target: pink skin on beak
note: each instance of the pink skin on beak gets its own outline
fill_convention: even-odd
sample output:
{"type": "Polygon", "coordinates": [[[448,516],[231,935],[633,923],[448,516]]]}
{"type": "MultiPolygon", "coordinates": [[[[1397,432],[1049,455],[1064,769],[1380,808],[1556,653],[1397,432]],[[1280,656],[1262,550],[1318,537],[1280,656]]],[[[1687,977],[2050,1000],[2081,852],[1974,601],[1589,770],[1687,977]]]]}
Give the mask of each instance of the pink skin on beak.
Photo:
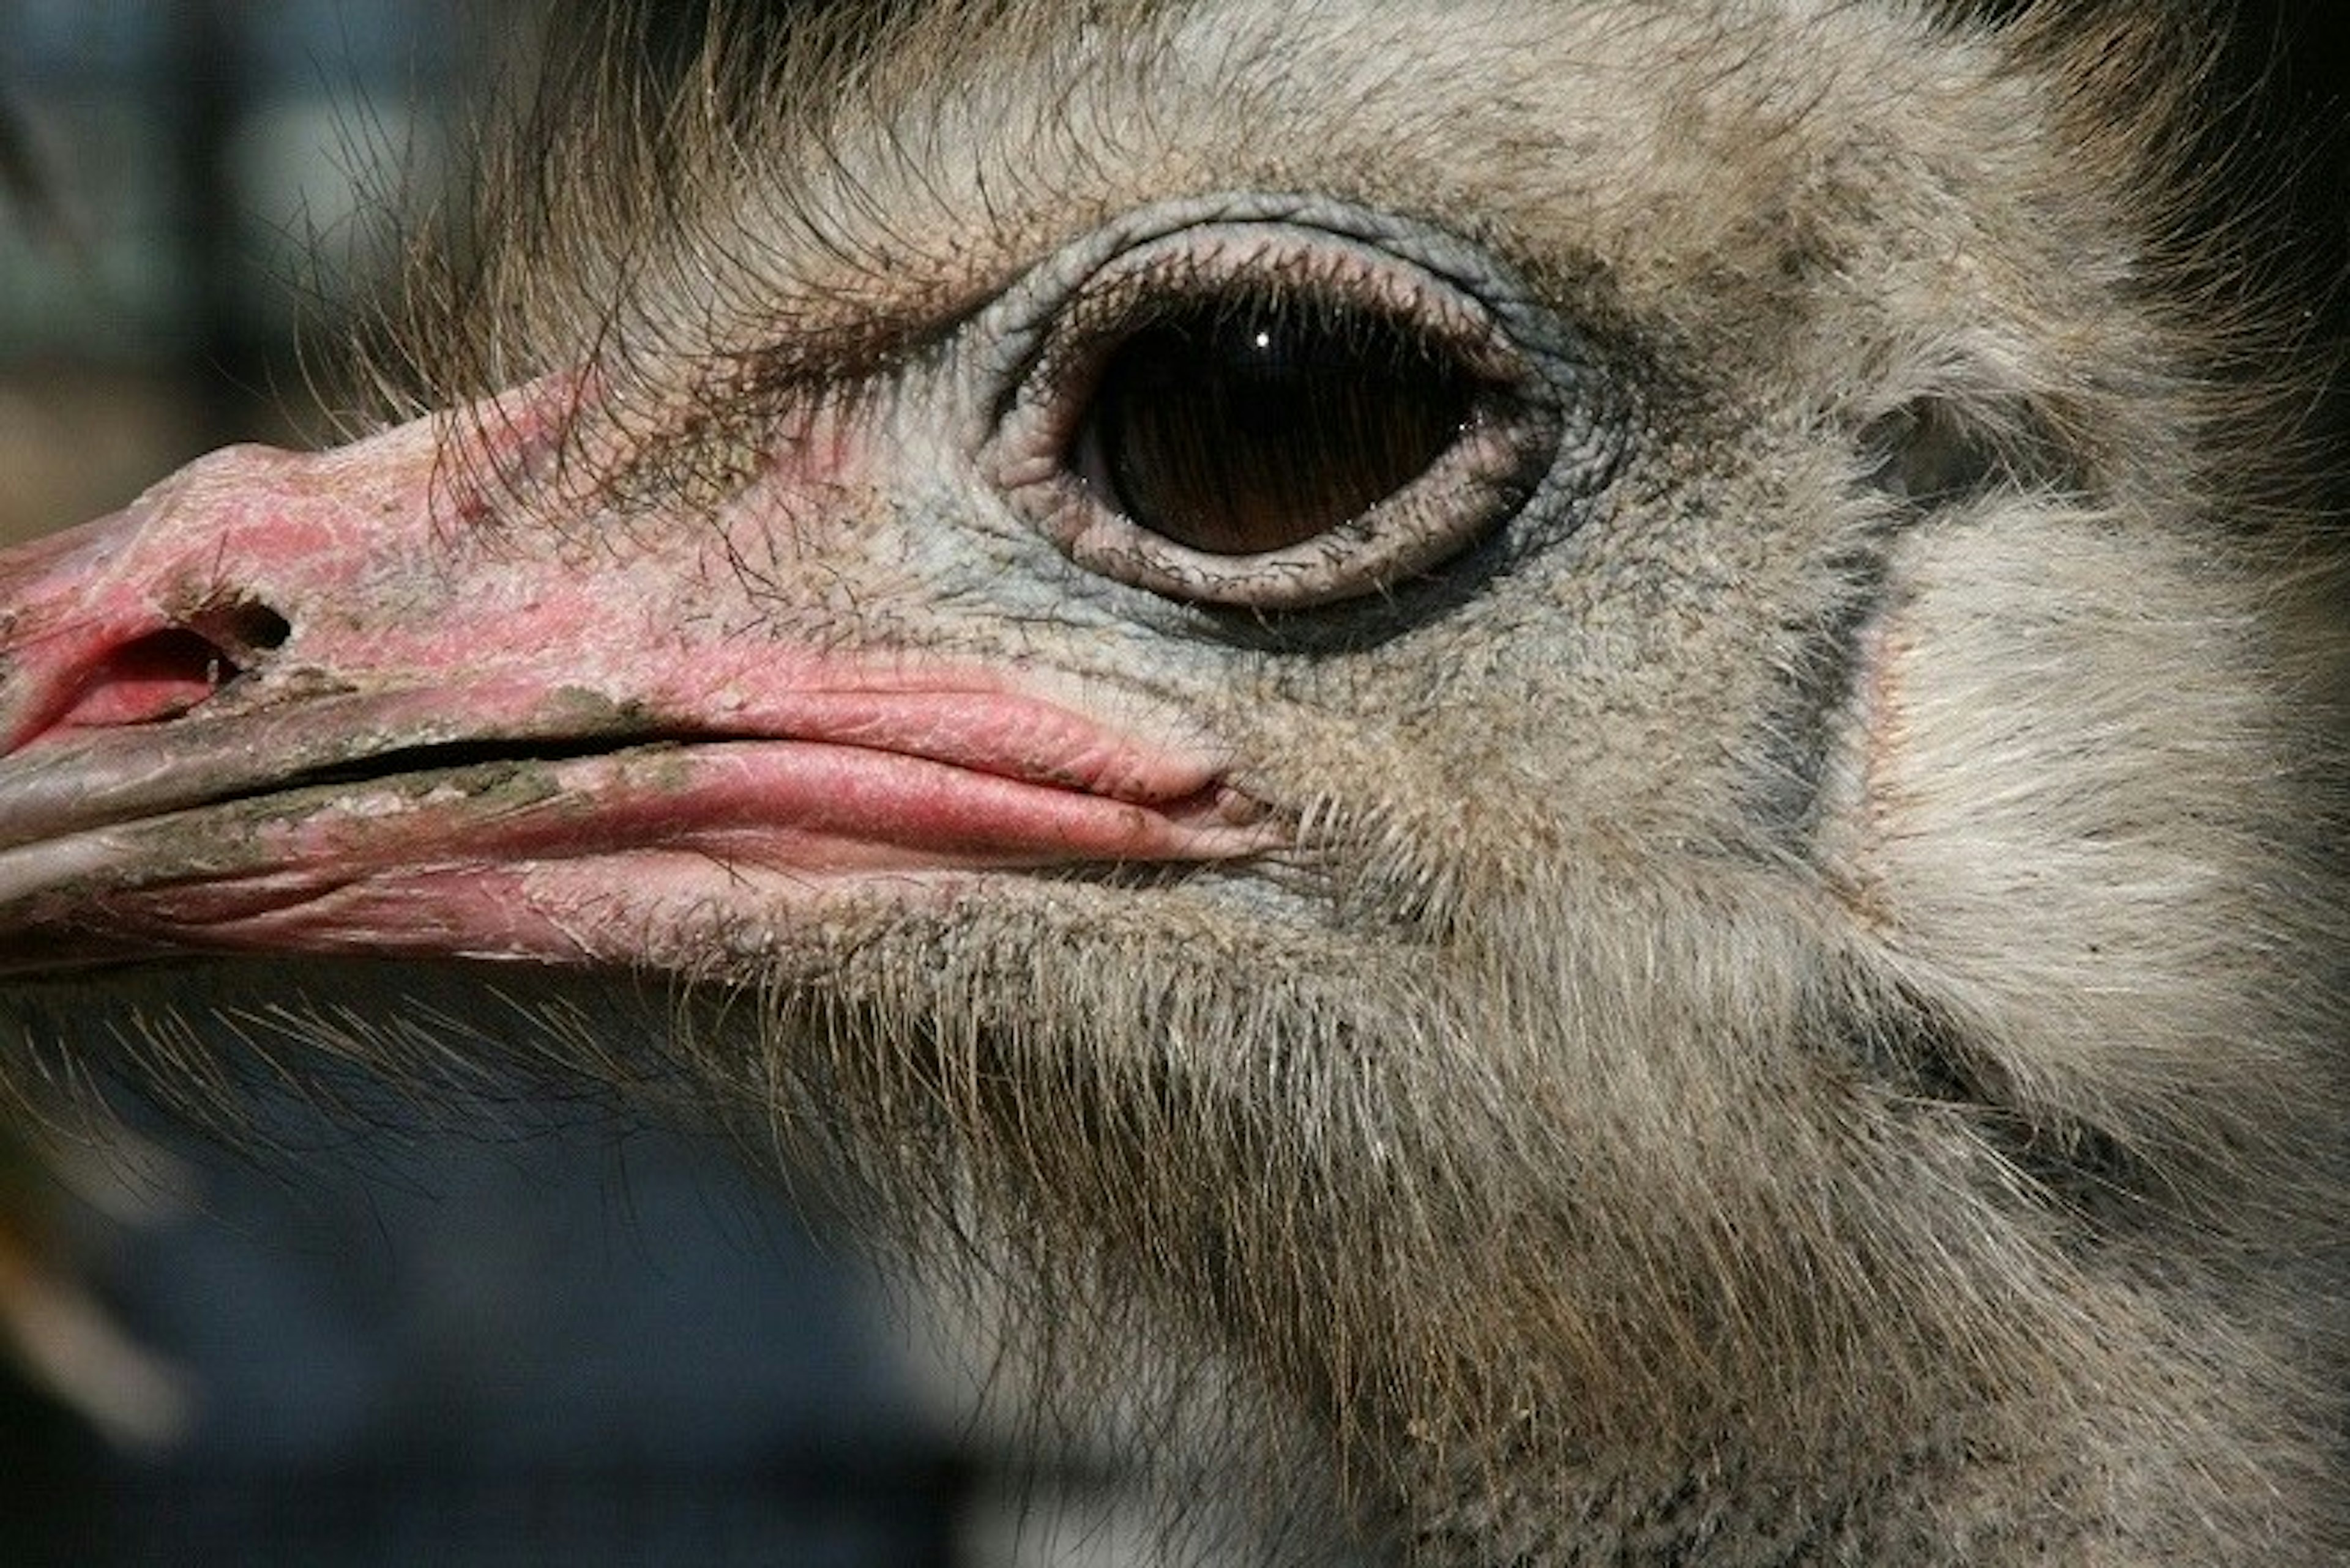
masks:
{"type": "Polygon", "coordinates": [[[887,522],[869,434],[813,416],[750,486],[716,511],[553,526],[466,501],[452,476],[527,465],[553,438],[550,382],[507,396],[466,422],[488,443],[463,465],[443,462],[449,421],[426,421],[315,457],[234,448],[192,464],[119,515],[0,556],[0,972],[26,972],[181,948],[447,954],[588,963],[688,962],[680,932],[724,921],[771,928],[843,877],[920,885],[940,872],[1231,859],[1270,848],[1274,832],[1221,778],[1222,760],[1146,704],[1123,700],[1114,719],[1067,677],[867,645],[823,598],[846,590],[858,604],[919,587],[872,544],[887,522]]]}

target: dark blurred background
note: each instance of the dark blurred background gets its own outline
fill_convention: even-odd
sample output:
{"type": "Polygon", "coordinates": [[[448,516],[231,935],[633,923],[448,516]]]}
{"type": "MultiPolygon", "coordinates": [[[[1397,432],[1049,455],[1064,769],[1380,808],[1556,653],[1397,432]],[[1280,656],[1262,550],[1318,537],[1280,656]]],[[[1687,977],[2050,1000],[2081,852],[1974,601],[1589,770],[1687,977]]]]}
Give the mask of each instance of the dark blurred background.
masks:
{"type": "Polygon", "coordinates": [[[390,192],[434,190],[448,173],[466,109],[497,71],[525,63],[528,9],[447,0],[0,0],[0,537],[17,537],[112,508],[185,458],[231,439],[306,439],[323,429],[319,406],[338,400],[333,346],[353,303],[382,286],[397,260],[397,227],[384,219],[390,192]]]}

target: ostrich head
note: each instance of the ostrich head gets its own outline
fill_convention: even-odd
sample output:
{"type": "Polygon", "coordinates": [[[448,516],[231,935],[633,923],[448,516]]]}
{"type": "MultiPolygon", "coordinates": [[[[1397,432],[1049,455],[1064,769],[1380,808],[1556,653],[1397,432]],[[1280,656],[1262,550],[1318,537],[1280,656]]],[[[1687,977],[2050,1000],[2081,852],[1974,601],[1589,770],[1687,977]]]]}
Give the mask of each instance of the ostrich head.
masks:
{"type": "MultiPolygon", "coordinates": [[[[148,959],[194,952],[419,960],[641,977],[679,1000],[659,1052],[850,1167],[903,1218],[983,1237],[1043,1316],[1209,1358],[1348,1490],[1363,1542],[1456,1563],[2323,1560],[2336,1501],[2344,992],[2327,753],[2335,641],[2314,535],[2266,462],[2283,403],[2245,372],[2263,329],[2217,286],[2244,257],[2178,246],[2196,46],[2174,24],[1995,23],[1903,4],[1277,5],[899,6],[861,26],[719,27],[661,98],[608,91],[536,132],[519,209],[445,317],[440,409],[317,456],[234,449],[191,466],[117,517],[0,558],[0,958],[28,1040],[72,1033],[148,959]]],[[[582,1069],[622,1055],[566,1031],[582,1069]]]]}

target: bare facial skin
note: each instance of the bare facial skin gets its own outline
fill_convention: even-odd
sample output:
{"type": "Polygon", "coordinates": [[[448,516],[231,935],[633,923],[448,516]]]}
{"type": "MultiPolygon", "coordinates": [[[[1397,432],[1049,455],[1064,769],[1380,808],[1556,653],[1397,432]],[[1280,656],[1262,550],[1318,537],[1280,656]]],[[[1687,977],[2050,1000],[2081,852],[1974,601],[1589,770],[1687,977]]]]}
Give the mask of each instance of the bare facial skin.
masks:
{"type": "MultiPolygon", "coordinates": [[[[154,961],[278,955],[291,1017],[383,958],[577,983],[540,1054],[588,1079],[652,1057],[723,1107],[844,1168],[886,1236],[984,1291],[1064,1399],[1192,1404],[1164,1419],[1165,1559],[1449,1564],[2324,1564],[2341,1556],[2345,984],[2340,550],[2293,454],[2292,317],[2243,233],[2195,234],[2199,43],[2183,17],[1946,14],[1910,3],[1014,4],[751,25],[723,14],[677,92],[629,94],[626,41],[532,138],[489,253],[413,339],[428,393],[338,451],[218,452],[112,517],[0,556],[0,1008],[31,1059],[123,1040],[122,997],[173,1017],[145,1059],[163,1075],[204,1031],[200,991],[157,990],[154,961]],[[594,1012],[624,982],[657,1003],[594,1012]]],[[[417,1037],[389,980],[335,1044],[400,1072],[417,1037]]]]}

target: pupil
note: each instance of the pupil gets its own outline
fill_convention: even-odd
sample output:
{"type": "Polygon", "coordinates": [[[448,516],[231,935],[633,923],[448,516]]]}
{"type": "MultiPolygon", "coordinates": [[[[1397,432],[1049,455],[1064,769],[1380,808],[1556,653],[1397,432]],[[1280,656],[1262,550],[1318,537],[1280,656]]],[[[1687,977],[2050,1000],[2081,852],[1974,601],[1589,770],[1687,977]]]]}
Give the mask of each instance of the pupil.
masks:
{"type": "Polygon", "coordinates": [[[1093,417],[1107,476],[1118,506],[1132,521],[1182,546],[1217,555],[1251,556],[1299,545],[1348,522],[1412,482],[1455,441],[1472,411],[1475,382],[1460,366],[1399,323],[1363,312],[1265,301],[1209,302],[1141,329],[1118,347],[1099,385],[1093,417]]]}

